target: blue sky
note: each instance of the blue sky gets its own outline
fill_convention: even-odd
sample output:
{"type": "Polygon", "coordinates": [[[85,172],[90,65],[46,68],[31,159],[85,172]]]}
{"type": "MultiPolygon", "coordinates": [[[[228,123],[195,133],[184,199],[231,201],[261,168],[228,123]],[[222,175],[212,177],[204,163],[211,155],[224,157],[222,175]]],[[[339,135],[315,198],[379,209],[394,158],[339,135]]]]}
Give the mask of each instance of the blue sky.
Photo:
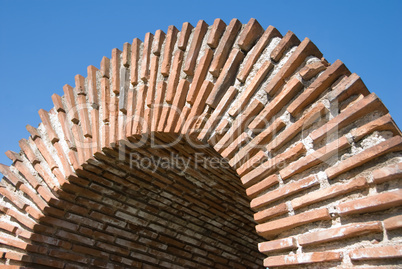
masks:
{"type": "Polygon", "coordinates": [[[102,56],[110,57],[112,49],[116,47],[122,49],[123,42],[130,42],[136,37],[143,39],[146,32],[154,33],[158,28],[166,32],[169,25],[174,25],[180,30],[183,22],[187,21],[194,25],[201,19],[211,25],[215,18],[221,18],[228,24],[232,18],[237,18],[243,23],[247,23],[250,18],[256,18],[264,28],[273,25],[284,35],[288,30],[292,30],[301,40],[308,36],[317,46],[331,64],[337,59],[342,60],[351,71],[360,75],[370,91],[375,92],[383,101],[398,125],[402,128],[402,93],[400,79],[402,75],[402,54],[401,50],[402,38],[402,1],[290,1],[235,1],[203,0],[171,1],[86,0],[82,1],[70,0],[0,0],[0,110],[0,118],[2,125],[0,132],[0,163],[11,164],[10,160],[3,153],[7,150],[19,151],[18,140],[29,137],[24,125],[29,124],[36,127],[40,120],[37,111],[42,108],[49,110],[52,106],[51,95],[55,93],[62,94],[62,86],[67,83],[74,86],[74,77],[77,73],[86,76],[87,65],[99,66],[102,56]]]}

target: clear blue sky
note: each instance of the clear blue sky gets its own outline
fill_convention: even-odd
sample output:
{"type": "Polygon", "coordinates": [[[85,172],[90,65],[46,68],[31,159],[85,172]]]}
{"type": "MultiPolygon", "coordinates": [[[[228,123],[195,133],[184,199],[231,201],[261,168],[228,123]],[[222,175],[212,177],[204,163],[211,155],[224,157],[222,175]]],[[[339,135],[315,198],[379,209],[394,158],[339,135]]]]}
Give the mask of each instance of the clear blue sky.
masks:
{"type": "Polygon", "coordinates": [[[87,65],[99,66],[102,56],[110,57],[112,49],[116,47],[122,49],[123,42],[130,42],[136,37],[143,39],[146,32],[155,32],[158,28],[166,32],[169,25],[174,25],[180,30],[183,22],[187,21],[195,25],[201,18],[211,25],[215,18],[221,18],[228,24],[232,18],[237,18],[243,23],[247,23],[250,18],[256,18],[264,28],[273,25],[284,35],[290,29],[301,39],[308,37],[313,41],[331,63],[338,59],[342,60],[351,71],[360,75],[370,91],[375,92],[381,98],[400,127],[402,127],[402,93],[400,80],[402,76],[402,1],[339,1],[310,1],[290,0],[284,1],[274,0],[249,1],[189,0],[184,1],[168,0],[161,1],[95,0],[78,1],[74,0],[0,0],[0,119],[2,124],[0,134],[0,163],[10,164],[10,160],[2,153],[9,149],[19,152],[18,141],[22,138],[28,138],[28,133],[25,128],[26,123],[37,127],[40,121],[37,111],[42,108],[49,110],[52,106],[51,95],[55,93],[62,94],[62,86],[67,83],[74,86],[74,77],[77,73],[86,76],[87,65]]]}

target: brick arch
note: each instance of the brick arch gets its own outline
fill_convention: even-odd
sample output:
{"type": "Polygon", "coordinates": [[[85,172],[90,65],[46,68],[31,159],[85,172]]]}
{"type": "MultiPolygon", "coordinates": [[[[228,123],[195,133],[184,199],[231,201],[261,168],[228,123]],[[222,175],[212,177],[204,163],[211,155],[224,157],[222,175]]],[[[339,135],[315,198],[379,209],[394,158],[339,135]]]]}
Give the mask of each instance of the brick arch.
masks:
{"type": "Polygon", "coordinates": [[[397,267],[402,255],[400,237],[402,196],[400,190],[402,138],[388,111],[376,95],[368,91],[360,77],[351,73],[340,60],[330,64],[308,38],[301,41],[290,31],[283,36],[272,26],[264,30],[254,18],[244,26],[235,18],[227,25],[218,18],[211,26],[200,20],[195,27],[185,22],[180,30],[171,25],[165,33],[160,30],[146,34],[143,42],[137,39],[123,45],[123,50],[113,49],[111,59],[103,57],[99,69],[89,65],[87,78],[77,74],[74,86],[64,85],[64,96],[53,95],[54,108],[49,111],[40,110],[41,123],[38,128],[27,126],[31,137],[20,140],[21,153],[6,152],[13,162],[11,166],[0,165],[0,172],[5,176],[1,182],[0,264],[6,268],[30,267],[81,268],[95,267],[116,268],[247,268],[292,266],[345,267],[376,266],[397,267]],[[179,162],[188,163],[184,168],[179,162]]]}

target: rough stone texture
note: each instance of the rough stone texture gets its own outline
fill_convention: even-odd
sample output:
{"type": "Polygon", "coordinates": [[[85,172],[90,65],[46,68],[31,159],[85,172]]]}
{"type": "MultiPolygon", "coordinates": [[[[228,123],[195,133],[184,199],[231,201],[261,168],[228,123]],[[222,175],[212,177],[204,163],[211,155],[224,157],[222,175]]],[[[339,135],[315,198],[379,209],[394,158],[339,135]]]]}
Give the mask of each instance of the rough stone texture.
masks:
{"type": "Polygon", "coordinates": [[[64,96],[52,95],[54,109],[38,111],[42,121],[38,128],[27,125],[30,137],[19,141],[21,152],[5,152],[13,162],[11,166],[0,165],[0,172],[5,176],[0,183],[0,267],[5,268],[255,268],[267,267],[322,268],[399,268],[401,261],[401,210],[402,140],[400,131],[379,98],[365,87],[362,78],[350,72],[340,60],[330,65],[310,39],[300,39],[291,31],[283,37],[273,26],[264,28],[253,18],[244,26],[235,18],[228,24],[217,18],[211,28],[202,20],[195,27],[185,22],[180,33],[175,26],[146,35],[143,43],[137,38],[112,51],[111,58],[103,57],[99,69],[89,65],[87,78],[77,75],[75,87],[64,85],[64,96]]]}

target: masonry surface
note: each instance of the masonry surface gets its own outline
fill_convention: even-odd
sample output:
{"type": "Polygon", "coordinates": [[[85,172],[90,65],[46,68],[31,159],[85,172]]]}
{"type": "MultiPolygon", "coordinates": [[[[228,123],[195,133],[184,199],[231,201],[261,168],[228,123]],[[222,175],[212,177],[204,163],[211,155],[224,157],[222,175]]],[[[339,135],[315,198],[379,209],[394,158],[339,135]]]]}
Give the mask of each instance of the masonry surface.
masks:
{"type": "Polygon", "coordinates": [[[235,19],[227,23],[217,18],[210,27],[202,19],[195,26],[185,22],[180,31],[174,26],[145,35],[143,41],[136,38],[119,49],[112,49],[111,58],[103,57],[99,68],[89,65],[87,77],[76,75],[75,86],[64,85],[64,96],[53,94],[54,109],[38,111],[42,122],[37,128],[27,126],[31,137],[19,140],[21,152],[5,152],[13,162],[11,166],[0,165],[0,171],[4,176],[0,184],[0,264],[2,268],[273,268],[397,268],[402,263],[402,189],[402,136],[387,109],[375,94],[368,91],[360,77],[351,71],[339,60],[329,64],[313,42],[307,38],[300,40],[291,30],[283,36],[272,25],[265,29],[253,18],[246,25],[235,19]]]}

